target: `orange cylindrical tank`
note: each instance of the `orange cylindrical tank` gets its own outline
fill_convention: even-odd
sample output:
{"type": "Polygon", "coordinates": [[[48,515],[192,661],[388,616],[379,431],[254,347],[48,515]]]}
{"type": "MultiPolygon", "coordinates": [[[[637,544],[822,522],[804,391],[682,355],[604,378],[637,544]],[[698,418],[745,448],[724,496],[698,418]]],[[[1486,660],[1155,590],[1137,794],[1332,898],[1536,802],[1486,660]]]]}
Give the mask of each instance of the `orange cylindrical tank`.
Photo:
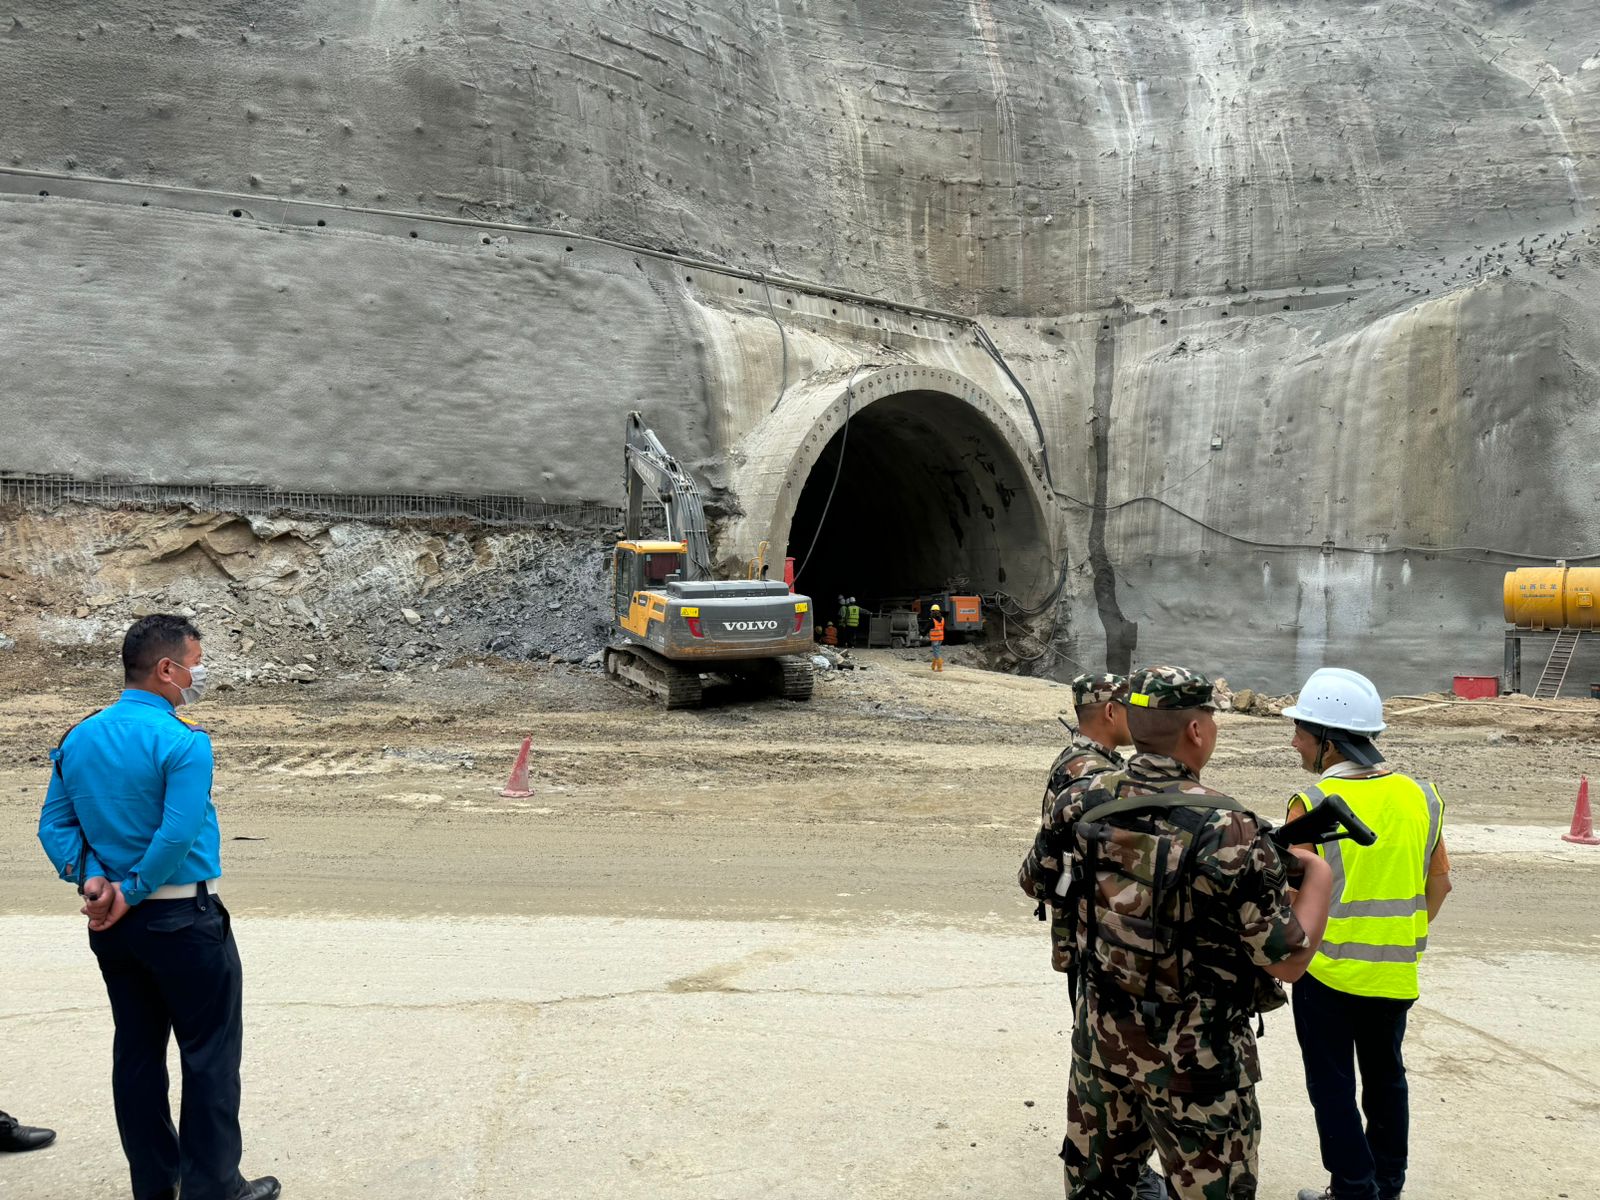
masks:
{"type": "Polygon", "coordinates": [[[1509,624],[1526,629],[1600,629],[1600,607],[1596,598],[1600,593],[1600,568],[1570,568],[1563,565],[1554,567],[1524,567],[1505,574],[1504,581],[1504,616],[1509,624]]]}

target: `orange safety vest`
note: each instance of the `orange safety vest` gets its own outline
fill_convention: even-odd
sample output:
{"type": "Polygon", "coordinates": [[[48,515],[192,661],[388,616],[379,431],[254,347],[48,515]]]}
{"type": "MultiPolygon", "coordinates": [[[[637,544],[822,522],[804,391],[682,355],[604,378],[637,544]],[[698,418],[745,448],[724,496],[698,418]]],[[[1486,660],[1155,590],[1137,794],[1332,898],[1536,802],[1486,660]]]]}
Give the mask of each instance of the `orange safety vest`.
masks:
{"type": "Polygon", "coordinates": [[[945,639],[945,623],[942,617],[934,617],[930,633],[930,639],[935,645],[943,643],[945,639]]]}
{"type": "Polygon", "coordinates": [[[825,645],[836,646],[838,643],[838,633],[836,627],[831,624],[824,629],[823,641],[825,645]]]}

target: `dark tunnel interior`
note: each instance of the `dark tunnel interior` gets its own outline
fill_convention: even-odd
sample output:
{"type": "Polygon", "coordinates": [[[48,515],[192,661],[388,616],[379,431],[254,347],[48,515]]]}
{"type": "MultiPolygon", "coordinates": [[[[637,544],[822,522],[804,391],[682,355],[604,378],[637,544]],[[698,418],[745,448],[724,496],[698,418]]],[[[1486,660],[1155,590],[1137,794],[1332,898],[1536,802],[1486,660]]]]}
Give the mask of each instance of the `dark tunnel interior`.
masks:
{"type": "Polygon", "coordinates": [[[890,396],[860,410],[827,444],[808,476],[792,522],[787,553],[796,559],[796,589],[815,598],[819,624],[835,616],[838,595],[852,596],[872,611],[943,591],[1026,594],[1048,549],[1042,515],[1023,478],[1021,465],[996,429],[970,406],[942,392],[918,391],[890,396]]]}

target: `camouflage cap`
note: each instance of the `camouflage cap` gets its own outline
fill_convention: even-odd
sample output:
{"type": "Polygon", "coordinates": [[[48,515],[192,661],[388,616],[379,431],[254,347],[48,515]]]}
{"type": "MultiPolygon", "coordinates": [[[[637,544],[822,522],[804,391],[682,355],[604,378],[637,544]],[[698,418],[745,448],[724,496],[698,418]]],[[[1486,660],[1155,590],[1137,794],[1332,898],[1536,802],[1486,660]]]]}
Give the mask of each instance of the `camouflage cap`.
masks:
{"type": "Polygon", "coordinates": [[[1082,673],[1070,680],[1075,703],[1078,707],[1115,700],[1125,691],[1126,676],[1108,673],[1082,673]]]}
{"type": "Polygon", "coordinates": [[[1207,676],[1178,666],[1152,666],[1135,671],[1128,679],[1128,691],[1122,699],[1124,703],[1132,707],[1175,710],[1214,706],[1213,686],[1207,676]]]}

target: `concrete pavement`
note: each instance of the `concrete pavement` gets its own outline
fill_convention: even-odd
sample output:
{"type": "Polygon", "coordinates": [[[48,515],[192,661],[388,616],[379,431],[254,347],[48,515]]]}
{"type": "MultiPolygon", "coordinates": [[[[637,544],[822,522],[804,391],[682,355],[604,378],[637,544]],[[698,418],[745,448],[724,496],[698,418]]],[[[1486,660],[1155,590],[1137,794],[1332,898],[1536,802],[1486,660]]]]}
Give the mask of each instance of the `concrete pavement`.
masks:
{"type": "MultiPolygon", "coordinates": [[[[1061,1194],[1058,1162],[1067,1046],[1064,987],[1046,968],[1044,941],[1006,917],[960,927],[803,923],[776,913],[770,922],[585,918],[430,919],[244,918],[236,926],[246,967],[245,1171],[280,1175],[288,1197],[648,1197],[664,1200],[765,1197],[1053,1197],[1061,1194]]],[[[1586,1031],[1600,1014],[1600,1001],[1560,982],[1579,979],[1592,959],[1542,951],[1496,956],[1488,989],[1484,959],[1445,951],[1428,959],[1428,1000],[1414,1014],[1411,1048],[1415,1130],[1413,1198],[1582,1195],[1600,1160],[1581,1134],[1599,1101],[1586,1031]],[[1522,1003],[1525,987],[1551,1003],[1522,1003]]],[[[50,1150],[0,1161],[0,1197],[31,1200],[125,1195],[126,1178],[109,1102],[110,1013],[76,918],[0,917],[0,944],[8,947],[0,1022],[5,1048],[0,1104],[29,1122],[55,1125],[62,1136],[50,1150]]],[[[1263,1197],[1321,1182],[1291,1020],[1284,1011],[1267,1019],[1263,1197]]]]}

